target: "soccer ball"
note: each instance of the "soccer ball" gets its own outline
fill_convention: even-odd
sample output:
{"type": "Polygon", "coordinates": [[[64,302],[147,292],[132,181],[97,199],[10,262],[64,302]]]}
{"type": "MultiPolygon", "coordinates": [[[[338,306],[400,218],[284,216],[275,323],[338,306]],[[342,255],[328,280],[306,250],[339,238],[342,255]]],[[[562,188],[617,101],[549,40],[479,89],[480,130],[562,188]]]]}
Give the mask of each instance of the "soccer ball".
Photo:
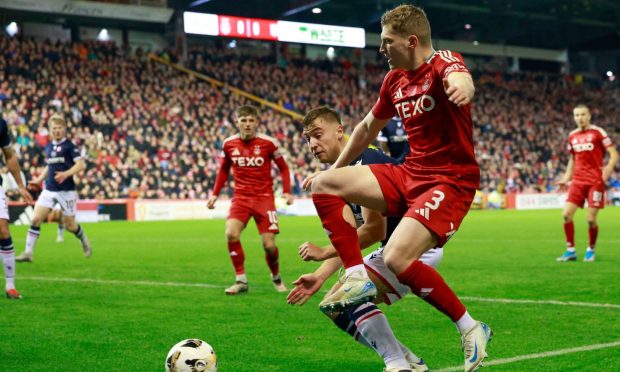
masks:
{"type": "Polygon", "coordinates": [[[166,357],[165,366],[166,372],[217,372],[217,357],[212,347],[207,343],[199,339],[186,339],[173,346],[166,357]]]}

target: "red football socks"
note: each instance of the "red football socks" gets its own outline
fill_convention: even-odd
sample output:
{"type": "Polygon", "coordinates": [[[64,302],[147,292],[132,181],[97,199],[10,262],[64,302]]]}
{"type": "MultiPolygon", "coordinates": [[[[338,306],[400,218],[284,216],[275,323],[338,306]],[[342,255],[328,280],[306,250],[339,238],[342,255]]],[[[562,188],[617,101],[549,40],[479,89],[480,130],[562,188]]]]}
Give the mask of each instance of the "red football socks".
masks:
{"type": "Polygon", "coordinates": [[[574,248],[575,244],[574,243],[574,224],[571,220],[571,222],[564,223],[564,230],[566,238],[567,247],[570,248],[574,248]]]}
{"type": "Polygon", "coordinates": [[[347,222],[343,217],[343,209],[346,204],[345,200],[338,196],[327,194],[313,194],[312,198],[324,228],[333,245],[337,251],[342,261],[345,268],[348,268],[357,265],[363,264],[363,260],[360,248],[356,229],[347,222]]]}
{"type": "Polygon", "coordinates": [[[596,244],[598,233],[598,226],[594,227],[589,228],[588,232],[589,234],[589,247],[592,249],[594,249],[596,244]]]}
{"type": "Polygon", "coordinates": [[[266,251],[265,258],[272,275],[275,277],[279,274],[279,253],[278,248],[275,248],[274,251],[270,252],[266,251]]]}
{"type": "Polygon", "coordinates": [[[244,265],[244,253],[240,240],[235,242],[227,242],[228,248],[232,263],[235,269],[236,275],[245,274],[244,265]]]}
{"type": "Polygon", "coordinates": [[[438,273],[431,267],[416,259],[407,269],[397,276],[398,280],[405,285],[409,286],[414,294],[415,294],[449,317],[453,322],[457,321],[465,314],[466,310],[464,306],[438,273]]]}

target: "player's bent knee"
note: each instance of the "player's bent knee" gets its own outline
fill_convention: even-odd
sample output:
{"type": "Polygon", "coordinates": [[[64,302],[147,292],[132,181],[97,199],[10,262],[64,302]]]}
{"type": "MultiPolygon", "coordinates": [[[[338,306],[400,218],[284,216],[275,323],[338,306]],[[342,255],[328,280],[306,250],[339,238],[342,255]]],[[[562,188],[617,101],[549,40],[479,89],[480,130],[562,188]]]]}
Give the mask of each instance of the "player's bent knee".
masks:
{"type": "Polygon", "coordinates": [[[71,220],[66,219],[64,222],[64,225],[67,230],[71,232],[73,232],[77,231],[78,227],[78,226],[75,220],[73,219],[69,219],[71,220]]]}
{"type": "Polygon", "coordinates": [[[10,237],[10,232],[8,227],[8,223],[4,220],[1,222],[0,223],[0,239],[6,239],[10,237]]]}
{"type": "Polygon", "coordinates": [[[312,184],[312,192],[322,194],[331,194],[338,195],[339,188],[337,183],[332,175],[328,173],[318,175],[313,181],[312,184]]]}
{"type": "Polygon", "coordinates": [[[263,248],[265,252],[269,253],[274,252],[277,248],[275,244],[263,244],[263,248]]]}
{"type": "Polygon", "coordinates": [[[227,231],[226,236],[226,241],[229,242],[236,242],[240,240],[240,234],[228,233],[227,231]]]}

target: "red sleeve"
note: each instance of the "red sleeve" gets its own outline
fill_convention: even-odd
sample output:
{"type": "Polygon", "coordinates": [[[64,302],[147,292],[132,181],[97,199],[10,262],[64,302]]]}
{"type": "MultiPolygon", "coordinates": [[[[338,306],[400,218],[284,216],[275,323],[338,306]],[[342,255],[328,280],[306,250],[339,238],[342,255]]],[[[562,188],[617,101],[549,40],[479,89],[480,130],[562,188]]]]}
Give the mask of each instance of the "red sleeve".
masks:
{"type": "Polygon", "coordinates": [[[282,156],[277,157],[273,160],[279,169],[282,180],[283,186],[283,192],[286,193],[290,193],[291,189],[290,172],[288,167],[282,156]]]}
{"type": "Polygon", "coordinates": [[[229,158],[225,155],[221,158],[220,165],[216,178],[214,187],[212,193],[213,196],[218,196],[222,188],[228,179],[230,171],[231,166],[231,162],[229,158]]]}
{"type": "Polygon", "coordinates": [[[436,60],[435,65],[441,79],[445,79],[450,74],[453,72],[462,72],[471,73],[466,66],[463,58],[461,54],[456,52],[446,50],[444,51],[437,51],[436,60]]]}
{"type": "Polygon", "coordinates": [[[392,99],[390,92],[391,78],[393,75],[393,71],[391,71],[386,74],[379,92],[379,97],[372,109],[372,113],[375,118],[380,119],[390,119],[396,115],[396,110],[393,104],[392,99]]]}
{"type": "Polygon", "coordinates": [[[571,142],[571,136],[569,136],[567,144],[567,150],[571,156],[574,156],[574,151],[571,142]]]}
{"type": "Polygon", "coordinates": [[[613,145],[613,143],[611,139],[603,129],[599,129],[599,131],[601,138],[601,142],[604,148],[612,147],[613,145]]]}

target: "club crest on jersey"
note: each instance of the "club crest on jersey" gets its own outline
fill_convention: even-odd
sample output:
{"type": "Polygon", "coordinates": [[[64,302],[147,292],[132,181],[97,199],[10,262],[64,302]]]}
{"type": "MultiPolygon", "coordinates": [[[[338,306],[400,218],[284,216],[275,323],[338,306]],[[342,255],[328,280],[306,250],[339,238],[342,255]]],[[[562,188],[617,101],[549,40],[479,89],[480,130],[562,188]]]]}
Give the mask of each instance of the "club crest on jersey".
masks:
{"type": "Polygon", "coordinates": [[[425,91],[429,89],[430,85],[430,74],[426,74],[424,82],[422,86],[422,91],[425,91]]]}
{"type": "Polygon", "coordinates": [[[258,145],[256,145],[254,149],[254,153],[255,155],[259,155],[261,153],[260,146],[258,145]]]}

